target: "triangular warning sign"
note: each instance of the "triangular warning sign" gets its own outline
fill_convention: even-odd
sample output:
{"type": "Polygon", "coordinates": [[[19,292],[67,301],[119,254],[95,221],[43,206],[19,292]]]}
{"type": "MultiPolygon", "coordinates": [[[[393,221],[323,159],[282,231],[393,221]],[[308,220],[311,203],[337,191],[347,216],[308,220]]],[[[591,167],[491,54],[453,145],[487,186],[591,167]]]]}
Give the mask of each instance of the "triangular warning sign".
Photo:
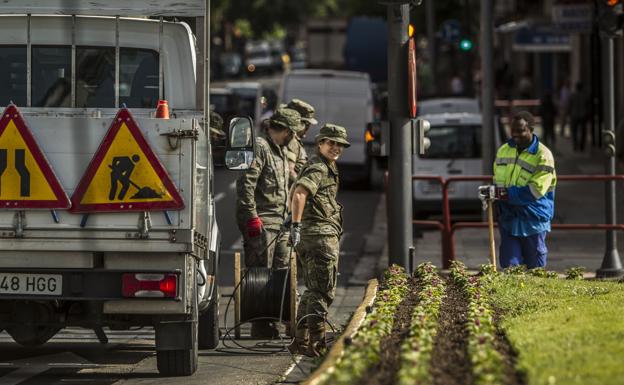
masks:
{"type": "Polygon", "coordinates": [[[37,208],[46,209],[69,208],[70,202],[48,162],[35,140],[19,111],[14,104],[10,104],[5,110],[0,119],[0,208],[11,209],[37,208]]]}
{"type": "Polygon", "coordinates": [[[117,212],[180,209],[184,208],[184,203],[170,177],[150,147],[130,113],[127,109],[123,108],[119,111],[72,196],[72,212],[117,212]]]}

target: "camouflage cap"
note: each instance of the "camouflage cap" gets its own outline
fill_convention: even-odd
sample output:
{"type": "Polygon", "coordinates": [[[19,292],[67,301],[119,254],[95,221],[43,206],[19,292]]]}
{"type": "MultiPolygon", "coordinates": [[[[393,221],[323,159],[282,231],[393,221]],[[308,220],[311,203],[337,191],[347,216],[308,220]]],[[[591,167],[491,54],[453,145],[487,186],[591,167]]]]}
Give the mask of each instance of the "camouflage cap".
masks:
{"type": "Polygon", "coordinates": [[[315,110],[313,106],[306,102],[300,99],[295,98],[288,103],[287,107],[295,110],[299,112],[301,116],[301,120],[309,123],[314,125],[319,123],[314,117],[315,113],[315,110]]]}
{"type": "Polygon", "coordinates": [[[300,131],[304,128],[301,122],[301,115],[295,110],[288,108],[278,108],[273,114],[269,120],[270,124],[273,125],[282,127],[287,128],[296,133],[300,131]]]}
{"type": "Polygon", "coordinates": [[[328,139],[338,143],[342,144],[346,147],[350,147],[350,143],[347,140],[347,133],[344,127],[332,124],[326,124],[321,127],[320,132],[315,139],[317,143],[323,139],[328,139]]]}

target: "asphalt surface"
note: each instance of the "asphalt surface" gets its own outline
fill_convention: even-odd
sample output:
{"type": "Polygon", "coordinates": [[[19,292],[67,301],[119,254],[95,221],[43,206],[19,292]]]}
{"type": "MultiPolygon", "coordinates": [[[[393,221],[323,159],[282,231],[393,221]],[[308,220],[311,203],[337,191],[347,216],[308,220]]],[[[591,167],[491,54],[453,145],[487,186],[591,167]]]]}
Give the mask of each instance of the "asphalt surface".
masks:
{"type": "MultiPolygon", "coordinates": [[[[4,332],[0,334],[0,385],[17,384],[211,384],[219,385],[250,384],[271,384],[287,376],[294,368],[293,359],[288,353],[283,351],[271,354],[255,353],[239,348],[231,342],[213,351],[200,351],[199,368],[196,374],[190,377],[174,378],[163,378],[157,373],[154,347],[154,334],[151,328],[129,331],[107,331],[109,344],[100,344],[93,331],[79,328],[69,328],[63,330],[45,345],[37,348],[25,348],[18,345],[4,332]]],[[[376,208],[380,200],[380,194],[372,191],[342,189],[338,199],[344,205],[345,231],[342,243],[339,271],[339,286],[345,286],[351,277],[364,247],[366,235],[373,231],[373,220],[376,208]]],[[[240,233],[236,226],[234,214],[235,200],[235,183],[238,173],[217,168],[215,178],[217,216],[222,236],[221,285],[222,295],[220,304],[222,332],[226,304],[233,289],[233,254],[242,248],[240,233]]],[[[279,340],[269,344],[249,339],[247,327],[242,327],[241,345],[255,348],[260,347],[275,351],[280,349],[279,340]]],[[[228,317],[228,327],[233,326],[233,314],[231,308],[228,317]]]]}

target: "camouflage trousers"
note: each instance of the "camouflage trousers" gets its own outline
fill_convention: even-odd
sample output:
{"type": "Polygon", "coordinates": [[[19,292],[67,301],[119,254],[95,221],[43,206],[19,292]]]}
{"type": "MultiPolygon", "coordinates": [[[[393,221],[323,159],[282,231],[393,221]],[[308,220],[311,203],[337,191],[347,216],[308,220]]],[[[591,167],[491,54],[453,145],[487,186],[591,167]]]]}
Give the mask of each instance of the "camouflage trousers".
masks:
{"type": "Polygon", "coordinates": [[[306,290],[301,297],[297,313],[297,320],[300,325],[307,325],[308,329],[313,333],[324,328],[324,321],[328,313],[328,309],[334,299],[337,281],[337,274],[339,254],[339,237],[332,235],[302,235],[300,243],[297,247],[298,258],[301,263],[306,290]]]}
{"type": "Polygon", "coordinates": [[[279,228],[276,229],[264,227],[260,236],[250,238],[245,234],[243,238],[244,253],[245,267],[268,267],[274,269],[284,268],[288,267],[290,247],[288,245],[289,232],[285,231],[280,233],[279,228]]]}

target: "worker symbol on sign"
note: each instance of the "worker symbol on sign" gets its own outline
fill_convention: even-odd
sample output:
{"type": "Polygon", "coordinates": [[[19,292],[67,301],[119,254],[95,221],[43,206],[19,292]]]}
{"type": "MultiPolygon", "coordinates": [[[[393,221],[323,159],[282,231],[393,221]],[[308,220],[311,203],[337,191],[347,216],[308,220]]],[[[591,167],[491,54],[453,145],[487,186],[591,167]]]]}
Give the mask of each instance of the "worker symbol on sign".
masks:
{"type": "Polygon", "coordinates": [[[109,200],[115,200],[116,194],[118,200],[124,200],[125,197],[131,185],[139,191],[129,198],[131,199],[152,198],[160,198],[164,195],[157,192],[153,189],[149,187],[141,187],[135,183],[130,179],[136,165],[140,160],[139,155],[135,154],[131,157],[125,156],[118,156],[114,157],[110,166],[111,172],[110,178],[111,180],[111,185],[109,193],[109,200]],[[117,196],[117,189],[119,184],[121,184],[121,188],[117,196]]]}

